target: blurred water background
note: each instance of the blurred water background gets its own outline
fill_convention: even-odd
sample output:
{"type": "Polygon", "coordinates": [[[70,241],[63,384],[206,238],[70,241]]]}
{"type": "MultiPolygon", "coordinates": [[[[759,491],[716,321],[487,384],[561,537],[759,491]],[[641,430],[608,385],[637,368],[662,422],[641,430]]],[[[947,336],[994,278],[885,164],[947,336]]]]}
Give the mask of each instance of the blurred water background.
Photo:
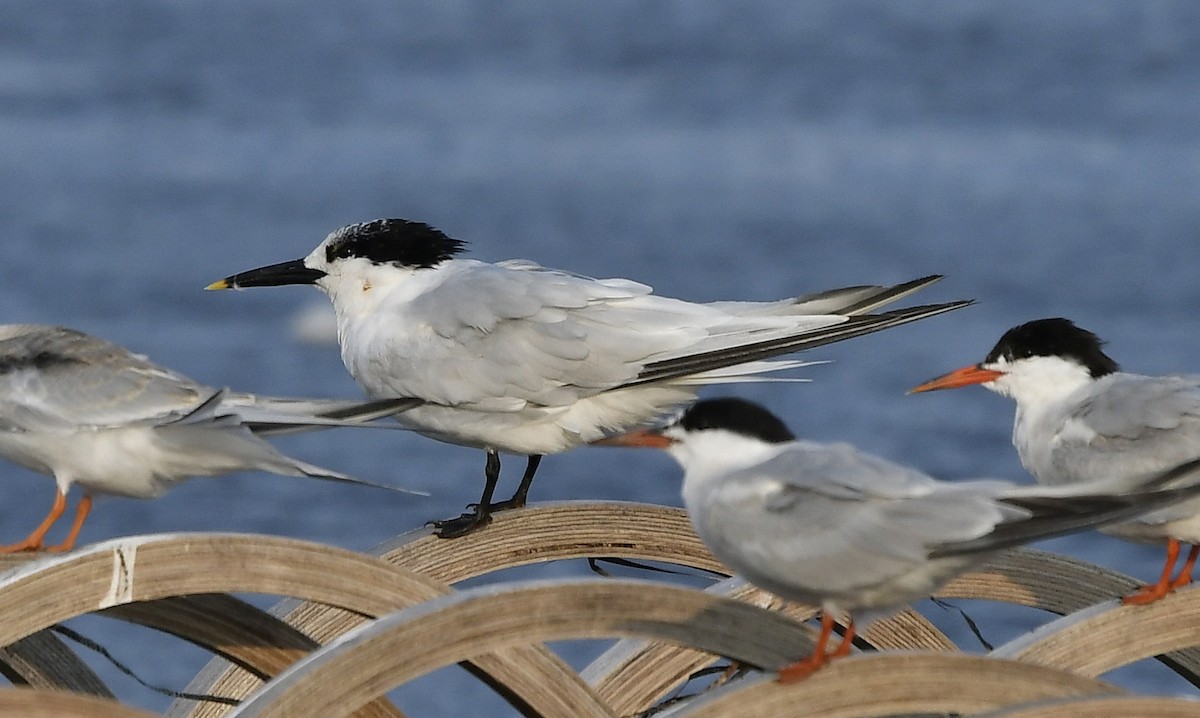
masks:
{"type": "MultiPolygon", "coordinates": [[[[947,478],[985,475],[1028,480],[1009,442],[1012,405],[981,389],[907,398],[904,390],[944,370],[979,360],[1007,327],[1036,317],[1064,315],[1099,333],[1126,368],[1149,373],[1197,370],[1200,240],[1200,5],[1191,2],[1019,1],[1005,3],[825,1],[388,2],[10,0],[0,5],[0,296],[4,321],[66,324],[119,342],[208,383],[271,394],[357,396],[334,347],[299,343],[289,327],[297,312],[326,300],[304,288],[210,294],[201,287],[234,271],[302,256],[342,224],[386,216],[424,220],[470,243],[477,259],[525,258],[595,276],[630,276],[688,300],[769,299],[848,284],[897,282],[934,272],[948,276],[919,301],[977,298],[977,307],[815,352],[808,386],[737,388],[783,415],[798,433],[819,440],[843,440],[947,478]]],[[[82,542],[159,531],[242,531],[287,535],[363,550],[429,519],[457,514],[481,490],[482,453],[395,432],[344,432],[287,439],[285,449],[321,465],[434,492],[427,500],[257,474],[189,482],[158,501],[104,500],[83,532],[82,542]]],[[[532,499],[625,499],[678,504],[679,471],[665,455],[586,449],[545,460],[532,499]]],[[[205,657],[173,640],[94,618],[82,626],[152,682],[182,688],[205,657]]],[[[400,692],[401,707],[418,715],[496,714],[502,705],[456,668],[400,692]]],[[[23,537],[51,503],[49,480],[5,465],[0,511],[5,543],[23,537]]],[[[1146,578],[1159,572],[1160,551],[1089,535],[1051,543],[1051,547],[1146,578]]],[[[1002,640],[1045,619],[984,605],[969,607],[985,631],[1002,640]]],[[[1193,690],[1153,663],[1111,676],[1146,692],[1173,693],[1193,690]]],[[[98,664],[124,700],[160,711],[168,702],[98,664]]],[[[539,576],[587,570],[572,566],[529,570],[539,576]]],[[[962,634],[961,624],[932,607],[929,614],[962,634]]],[[[507,460],[509,482],[524,461],[507,460]]]]}

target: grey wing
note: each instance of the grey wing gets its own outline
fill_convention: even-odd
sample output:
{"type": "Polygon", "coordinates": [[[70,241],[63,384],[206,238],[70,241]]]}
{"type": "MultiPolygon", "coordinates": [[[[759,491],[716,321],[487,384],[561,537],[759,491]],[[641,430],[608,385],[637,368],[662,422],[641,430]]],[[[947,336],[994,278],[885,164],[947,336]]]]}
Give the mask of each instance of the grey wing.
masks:
{"type": "Polygon", "coordinates": [[[992,496],[1010,484],[996,481],[962,482],[942,482],[914,469],[859,451],[849,444],[813,445],[816,449],[804,452],[790,452],[777,458],[782,464],[776,471],[790,478],[778,499],[770,504],[779,508],[806,495],[841,502],[831,515],[842,514],[836,523],[839,533],[852,543],[880,553],[908,559],[924,558],[927,547],[951,541],[965,540],[984,535],[1014,513],[996,502],[992,496]]]}
{"type": "MultiPolygon", "coordinates": [[[[770,304],[778,314],[829,314],[858,315],[870,312],[908,296],[942,279],[942,275],[931,275],[892,286],[864,285],[839,288],[812,293],[770,304]]],[[[769,305],[744,302],[716,302],[711,305],[736,311],[740,305],[758,304],[758,312],[767,309],[769,305]]]]}
{"type": "MultiPolygon", "coordinates": [[[[472,406],[478,410],[516,411],[530,403],[550,406],[569,403],[635,375],[641,356],[686,340],[652,333],[613,329],[621,341],[612,341],[590,320],[598,306],[648,295],[649,288],[627,282],[607,283],[543,269],[532,264],[511,262],[503,265],[467,263],[435,289],[398,308],[397,321],[427,327],[417,346],[392,346],[387,353],[412,358],[403,376],[391,376],[387,393],[419,397],[439,403],[472,406]]],[[[411,341],[407,336],[384,341],[411,341]]],[[[380,387],[368,387],[377,395],[380,387]]]]}
{"type": "MultiPolygon", "coordinates": [[[[842,445],[806,449],[801,441],[797,449],[726,481],[720,489],[722,503],[732,505],[754,485],[761,492],[764,486],[771,486],[757,520],[757,528],[743,531],[754,535],[742,548],[764,569],[769,566],[793,566],[804,574],[803,582],[830,590],[846,590],[893,578],[926,563],[932,546],[984,536],[1017,509],[1008,509],[991,499],[992,485],[968,492],[939,482],[923,474],[842,445]]],[[[727,526],[722,530],[737,531],[735,526],[727,526]]]]}
{"type": "Polygon", "coordinates": [[[26,325],[19,328],[6,327],[0,340],[0,426],[9,430],[70,431],[85,427],[105,427],[135,423],[154,423],[174,420],[189,413],[214,394],[214,390],[177,373],[159,366],[110,342],[67,328],[26,325]]]}
{"type": "Polygon", "coordinates": [[[794,326],[775,337],[744,337],[723,347],[709,347],[649,362],[631,385],[684,379],[702,375],[706,376],[742,365],[748,373],[757,373],[796,364],[792,362],[771,362],[771,358],[861,336],[940,314],[970,305],[972,301],[957,301],[947,303],[917,306],[883,313],[847,316],[839,315],[800,315],[816,322],[800,323],[793,317],[794,326]]]}
{"type": "Polygon", "coordinates": [[[1169,376],[1157,377],[1118,373],[1099,379],[1065,418],[1059,434],[1055,437],[1050,461],[1054,474],[1068,482],[1112,480],[1134,485],[1141,479],[1200,456],[1200,376],[1169,376]]]}
{"type": "Polygon", "coordinates": [[[422,400],[410,398],[394,398],[367,400],[307,399],[264,396],[244,393],[227,392],[222,403],[223,410],[237,413],[243,423],[259,435],[274,435],[326,428],[370,425],[374,427],[404,430],[404,426],[395,422],[380,422],[376,421],[424,404],[422,400]]]}
{"type": "MultiPolygon", "coordinates": [[[[466,264],[436,289],[397,309],[397,321],[408,320],[426,326],[419,353],[394,346],[391,355],[421,357],[403,377],[395,377],[387,389],[394,394],[420,397],[441,403],[495,405],[498,410],[518,410],[528,403],[546,406],[565,405],[632,381],[648,362],[746,340],[747,333],[769,338],[794,329],[795,318],[774,316],[740,317],[713,307],[652,295],[650,287],[622,279],[595,280],[511,261],[502,265],[466,264]]],[[[815,325],[844,321],[837,316],[804,318],[815,325]]]]}
{"type": "Polygon", "coordinates": [[[855,315],[868,313],[906,297],[942,279],[942,275],[930,275],[918,279],[887,287],[873,286],[835,290],[797,298],[794,303],[811,313],[833,313],[855,315]],[[848,289],[858,289],[858,296],[849,295],[848,289]],[[836,300],[836,304],[830,305],[830,300],[836,300]]]}

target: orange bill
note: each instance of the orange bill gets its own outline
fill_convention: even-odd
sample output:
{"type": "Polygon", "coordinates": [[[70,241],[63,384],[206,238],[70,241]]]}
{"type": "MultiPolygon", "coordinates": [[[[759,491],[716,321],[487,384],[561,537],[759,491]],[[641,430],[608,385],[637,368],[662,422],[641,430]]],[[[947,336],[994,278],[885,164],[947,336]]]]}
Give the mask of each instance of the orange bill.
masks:
{"type": "Polygon", "coordinates": [[[615,436],[593,441],[591,445],[637,447],[666,448],[675,443],[672,439],[662,434],[660,430],[654,429],[642,429],[615,436]]]}
{"type": "Polygon", "coordinates": [[[1003,376],[1003,372],[985,369],[978,365],[970,365],[953,371],[922,384],[909,390],[909,394],[945,389],[956,388],[993,381],[1003,376]]]}

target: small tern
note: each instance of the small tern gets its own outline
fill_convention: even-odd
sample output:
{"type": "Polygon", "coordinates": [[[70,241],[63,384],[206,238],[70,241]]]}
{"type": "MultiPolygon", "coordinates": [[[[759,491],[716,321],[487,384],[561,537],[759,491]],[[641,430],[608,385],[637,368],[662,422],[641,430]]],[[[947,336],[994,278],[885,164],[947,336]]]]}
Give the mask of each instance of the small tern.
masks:
{"type": "Polygon", "coordinates": [[[1104,492],[1076,486],[1054,487],[1021,486],[1000,480],[940,481],[915,470],[856,450],[849,444],[822,444],[796,439],[786,425],[763,407],[740,399],[725,398],[699,401],[665,428],[639,430],[596,443],[664,448],[684,469],[682,497],[697,534],[714,555],[745,580],[784,598],[821,607],[822,627],[814,654],[779,671],[780,682],[796,681],[849,651],[856,629],[852,619],[837,650],[828,651],[835,615],[863,610],[885,612],[928,596],[951,578],[986,560],[992,552],[1024,543],[1083,530],[1200,494],[1200,460],[1186,463],[1148,479],[1138,492],[1104,492]]]}
{"type": "Polygon", "coordinates": [[[63,327],[36,325],[0,325],[0,456],[56,479],[56,498],[48,517],[22,542],[0,547],[0,553],[44,550],[69,551],[91,509],[93,493],[152,499],[190,476],[209,476],[252,470],[401,489],[377,485],[285,456],[260,436],[333,427],[363,425],[419,404],[420,400],[346,400],[292,399],[258,396],[205,386],[103,339],[63,327]],[[45,535],[66,510],[67,494],[74,483],[85,489],[67,538],[61,544],[45,547],[45,535]]]}
{"type": "MultiPolygon", "coordinates": [[[[1013,440],[1023,464],[1040,484],[1051,486],[1103,480],[1136,491],[1146,476],[1200,455],[1200,376],[1146,376],[1121,371],[1117,363],[1103,352],[1101,339],[1064,318],[1034,320],[1008,330],[981,363],[964,367],[913,388],[911,393],[979,384],[1016,402],[1013,440]]],[[[1105,533],[1138,542],[1167,542],[1167,559],[1160,579],[1122,599],[1129,604],[1148,604],[1191,582],[1193,569],[1200,554],[1200,499],[1152,513],[1103,529],[1105,533]],[[1176,578],[1171,577],[1183,542],[1192,547],[1176,578]]]]}
{"type": "Polygon", "coordinates": [[[399,219],[382,219],[344,227],[328,235],[307,257],[246,271],[212,283],[208,289],[304,284],[315,285],[329,296],[335,309],[342,360],[352,376],[374,397],[416,396],[428,402],[397,417],[406,426],[435,439],[487,451],[484,494],[467,514],[434,524],[443,538],[462,535],[488,522],[492,511],[523,506],[542,455],[562,452],[619,431],[643,425],[692,400],[701,385],[772,379],[761,374],[806,365],[798,360],[774,361],[770,358],[878,331],[966,306],[969,300],[922,306],[875,314],[869,313],[941,279],[936,275],[889,287],[849,287],[773,302],[718,302],[699,304],[655,295],[649,286],[625,279],[594,279],[517,260],[489,263],[458,257],[465,244],[426,224],[399,219]],[[527,456],[528,462],[519,487],[509,501],[492,502],[500,467],[498,451],[527,456]]]}

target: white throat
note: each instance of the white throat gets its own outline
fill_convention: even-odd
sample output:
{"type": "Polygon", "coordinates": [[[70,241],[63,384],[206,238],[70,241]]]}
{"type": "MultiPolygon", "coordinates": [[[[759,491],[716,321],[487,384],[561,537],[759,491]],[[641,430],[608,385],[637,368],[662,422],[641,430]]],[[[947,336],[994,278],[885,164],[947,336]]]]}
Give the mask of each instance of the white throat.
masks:
{"type": "Polygon", "coordinates": [[[1066,427],[1062,423],[1068,405],[1077,402],[1076,395],[1094,382],[1088,370],[1080,364],[1057,357],[1032,357],[1009,363],[1000,362],[984,367],[1005,371],[1005,375],[984,386],[998,393],[1013,398],[1016,403],[1012,440],[1023,464],[1039,483],[1056,484],[1061,482],[1054,469],[1053,450],[1066,427]]]}
{"type": "Polygon", "coordinates": [[[1079,389],[1094,381],[1086,367],[1078,363],[1058,357],[1030,357],[1011,362],[1002,360],[982,367],[1004,372],[1004,376],[984,384],[986,388],[1013,399],[1021,409],[1031,410],[1043,405],[1058,403],[1079,389]]]}
{"type": "MultiPolygon", "coordinates": [[[[667,451],[684,469],[684,481],[683,492],[685,504],[695,505],[694,497],[712,483],[731,473],[766,461],[793,444],[791,442],[771,443],[726,430],[712,429],[687,434],[682,440],[669,447],[667,451]]],[[[680,438],[677,433],[674,438],[680,438]]]]}

